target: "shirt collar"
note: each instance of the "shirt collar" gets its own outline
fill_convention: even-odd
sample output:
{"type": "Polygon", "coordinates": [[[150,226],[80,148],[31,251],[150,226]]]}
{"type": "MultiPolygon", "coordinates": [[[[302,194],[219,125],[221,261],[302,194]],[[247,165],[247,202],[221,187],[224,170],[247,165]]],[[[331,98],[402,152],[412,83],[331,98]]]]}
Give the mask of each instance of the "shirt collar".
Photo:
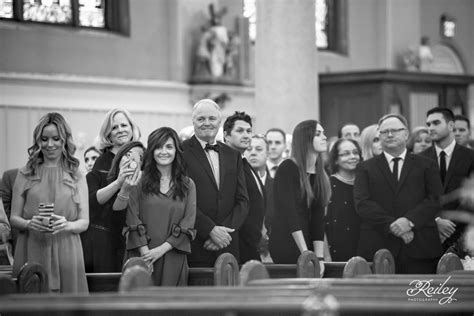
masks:
{"type": "Polygon", "coordinates": [[[446,154],[446,156],[451,157],[456,143],[454,139],[453,139],[451,143],[444,149],[442,149],[435,144],[435,148],[437,157],[439,157],[441,151],[444,151],[446,154]]]}
{"type": "MultiPolygon", "coordinates": [[[[386,159],[389,164],[391,163],[393,158],[395,158],[395,157],[384,151],[383,153],[386,159]]],[[[398,156],[396,156],[402,159],[402,161],[404,161],[407,153],[407,151],[405,148],[404,151],[398,156]]]]}
{"type": "MultiPolygon", "coordinates": [[[[203,150],[208,142],[203,141],[197,137],[196,138],[201,145],[202,149],[203,147],[203,150]]],[[[208,143],[211,145],[216,145],[217,143],[217,142],[215,139],[213,143],[208,143]]]]}

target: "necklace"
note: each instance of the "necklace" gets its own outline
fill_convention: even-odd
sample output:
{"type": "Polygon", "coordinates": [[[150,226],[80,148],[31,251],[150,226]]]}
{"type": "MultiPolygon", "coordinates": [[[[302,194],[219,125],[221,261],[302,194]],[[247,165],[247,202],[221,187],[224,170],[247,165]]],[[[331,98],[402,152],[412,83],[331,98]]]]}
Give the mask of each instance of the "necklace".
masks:
{"type": "Polygon", "coordinates": [[[337,178],[338,178],[342,181],[349,184],[353,184],[355,179],[355,176],[352,176],[352,178],[346,178],[343,176],[342,176],[339,172],[335,174],[337,178]]]}

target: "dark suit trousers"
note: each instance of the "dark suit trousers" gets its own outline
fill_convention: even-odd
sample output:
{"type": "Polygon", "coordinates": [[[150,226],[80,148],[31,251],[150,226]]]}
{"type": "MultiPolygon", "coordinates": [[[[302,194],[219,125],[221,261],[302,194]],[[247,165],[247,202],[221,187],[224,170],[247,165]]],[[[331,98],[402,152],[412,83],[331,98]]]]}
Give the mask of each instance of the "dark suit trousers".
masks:
{"type": "Polygon", "coordinates": [[[405,252],[406,252],[404,247],[402,247],[398,255],[395,259],[396,269],[396,274],[436,274],[437,264],[440,258],[435,258],[421,259],[408,257],[405,252]]]}

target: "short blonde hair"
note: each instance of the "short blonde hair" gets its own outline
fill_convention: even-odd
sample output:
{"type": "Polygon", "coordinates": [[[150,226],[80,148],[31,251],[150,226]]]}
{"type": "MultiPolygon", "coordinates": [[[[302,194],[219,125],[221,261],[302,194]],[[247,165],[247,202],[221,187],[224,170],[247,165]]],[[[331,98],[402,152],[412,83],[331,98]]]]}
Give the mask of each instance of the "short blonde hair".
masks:
{"type": "Polygon", "coordinates": [[[374,140],[377,136],[379,126],[378,124],[375,124],[368,126],[362,130],[360,137],[360,144],[362,152],[362,156],[364,160],[368,160],[374,156],[373,154],[372,147],[374,140]]]}
{"type": "Polygon", "coordinates": [[[124,109],[116,108],[109,111],[106,115],[102,124],[98,137],[98,141],[97,148],[102,151],[114,146],[110,139],[110,135],[112,130],[112,125],[115,115],[122,113],[126,117],[130,124],[132,129],[132,137],[131,141],[137,141],[141,138],[141,133],[139,128],[137,124],[132,118],[130,113],[124,109]]]}

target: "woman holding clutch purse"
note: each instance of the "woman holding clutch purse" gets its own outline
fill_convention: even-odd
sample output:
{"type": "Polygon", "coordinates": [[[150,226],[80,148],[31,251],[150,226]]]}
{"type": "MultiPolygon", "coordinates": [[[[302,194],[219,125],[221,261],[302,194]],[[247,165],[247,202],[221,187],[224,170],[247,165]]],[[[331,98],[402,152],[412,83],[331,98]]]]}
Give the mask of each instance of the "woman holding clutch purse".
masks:
{"type": "Polygon", "coordinates": [[[89,222],[89,208],[86,178],[78,169],[80,161],[73,156],[77,146],[73,144],[71,129],[61,114],[52,112],[45,115],[40,120],[34,131],[33,145],[28,149],[29,157],[26,167],[20,168],[13,190],[11,221],[12,226],[20,230],[17,241],[14,258],[13,277],[17,276],[21,267],[27,262],[36,262],[42,265],[48,274],[50,290],[60,292],[88,292],[81,242],[79,234],[87,229],[89,222]],[[39,205],[54,203],[53,213],[49,216],[39,214],[39,205]]]}

